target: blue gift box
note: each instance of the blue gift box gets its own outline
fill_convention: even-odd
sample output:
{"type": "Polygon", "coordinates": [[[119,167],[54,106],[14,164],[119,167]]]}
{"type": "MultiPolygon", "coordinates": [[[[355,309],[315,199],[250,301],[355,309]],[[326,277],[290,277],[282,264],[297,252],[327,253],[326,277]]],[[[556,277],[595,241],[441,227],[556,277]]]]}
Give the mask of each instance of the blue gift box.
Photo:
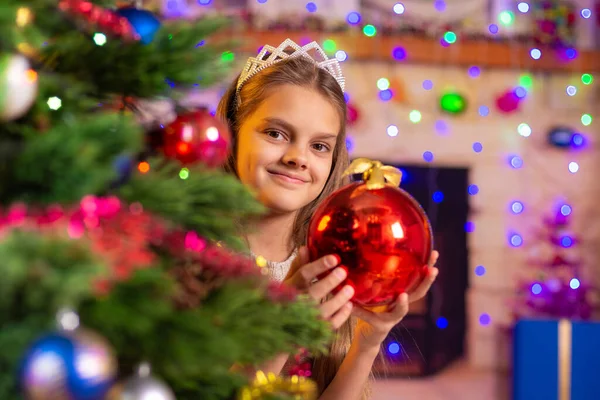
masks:
{"type": "Polygon", "coordinates": [[[513,400],[600,400],[600,323],[578,322],[567,320],[521,320],[515,325],[513,355],[513,400]]]}

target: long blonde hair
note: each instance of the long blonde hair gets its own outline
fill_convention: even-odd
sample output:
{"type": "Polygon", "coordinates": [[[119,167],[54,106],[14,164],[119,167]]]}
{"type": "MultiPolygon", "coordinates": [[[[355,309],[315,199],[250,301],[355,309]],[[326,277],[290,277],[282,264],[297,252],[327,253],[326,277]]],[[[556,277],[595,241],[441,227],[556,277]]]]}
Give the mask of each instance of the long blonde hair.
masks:
{"type": "MultiPolygon", "coordinates": [[[[238,136],[240,126],[259,106],[276,87],[286,84],[290,84],[313,89],[329,100],[339,113],[340,121],[340,128],[333,154],[333,162],[329,177],[320,195],[297,212],[292,231],[292,243],[297,247],[305,245],[310,218],[320,202],[340,187],[343,183],[342,175],[348,165],[349,158],[346,146],[346,104],[343,92],[337,81],[326,71],[318,67],[309,60],[300,57],[286,59],[266,68],[245,82],[239,93],[241,101],[236,98],[237,77],[232,83],[218,105],[217,116],[229,125],[232,136],[232,150],[225,168],[230,172],[237,175],[236,165],[238,136]]],[[[313,378],[322,393],[334,378],[350,346],[355,324],[352,317],[339,329],[327,355],[316,357],[313,362],[313,378]]],[[[365,388],[364,399],[368,396],[369,388],[365,388]]]]}

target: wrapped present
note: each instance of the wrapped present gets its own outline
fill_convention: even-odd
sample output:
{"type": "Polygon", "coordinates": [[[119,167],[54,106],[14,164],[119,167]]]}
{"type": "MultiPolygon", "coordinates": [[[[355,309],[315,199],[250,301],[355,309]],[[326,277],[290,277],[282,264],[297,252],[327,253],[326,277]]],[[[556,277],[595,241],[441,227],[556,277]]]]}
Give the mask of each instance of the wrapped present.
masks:
{"type": "Polygon", "coordinates": [[[515,327],[514,343],[513,400],[595,400],[600,398],[600,322],[578,322],[563,319],[559,320],[520,320],[515,327]]]}

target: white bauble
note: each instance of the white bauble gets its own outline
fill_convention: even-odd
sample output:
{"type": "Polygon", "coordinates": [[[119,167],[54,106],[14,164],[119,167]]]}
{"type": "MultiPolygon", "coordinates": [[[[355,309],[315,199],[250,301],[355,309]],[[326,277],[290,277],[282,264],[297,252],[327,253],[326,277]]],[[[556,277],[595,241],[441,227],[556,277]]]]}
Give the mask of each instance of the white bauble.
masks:
{"type": "Polygon", "coordinates": [[[37,94],[38,84],[37,73],[31,67],[27,59],[23,55],[7,54],[0,54],[0,121],[8,121],[16,119],[24,115],[30,108],[34,102],[37,94]]]}

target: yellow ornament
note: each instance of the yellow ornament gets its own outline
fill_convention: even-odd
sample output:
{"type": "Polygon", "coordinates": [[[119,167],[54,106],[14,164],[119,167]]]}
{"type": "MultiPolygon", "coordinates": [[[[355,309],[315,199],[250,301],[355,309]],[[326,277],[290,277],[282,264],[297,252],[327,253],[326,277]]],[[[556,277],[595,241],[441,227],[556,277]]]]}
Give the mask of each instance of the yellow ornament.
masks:
{"type": "Polygon", "coordinates": [[[253,383],[243,388],[239,393],[238,400],[261,400],[267,395],[274,395],[281,394],[291,396],[295,399],[300,400],[315,400],[317,396],[317,387],[315,383],[303,377],[295,376],[287,378],[283,378],[271,373],[266,374],[262,371],[257,371],[255,379],[253,383]]]}

